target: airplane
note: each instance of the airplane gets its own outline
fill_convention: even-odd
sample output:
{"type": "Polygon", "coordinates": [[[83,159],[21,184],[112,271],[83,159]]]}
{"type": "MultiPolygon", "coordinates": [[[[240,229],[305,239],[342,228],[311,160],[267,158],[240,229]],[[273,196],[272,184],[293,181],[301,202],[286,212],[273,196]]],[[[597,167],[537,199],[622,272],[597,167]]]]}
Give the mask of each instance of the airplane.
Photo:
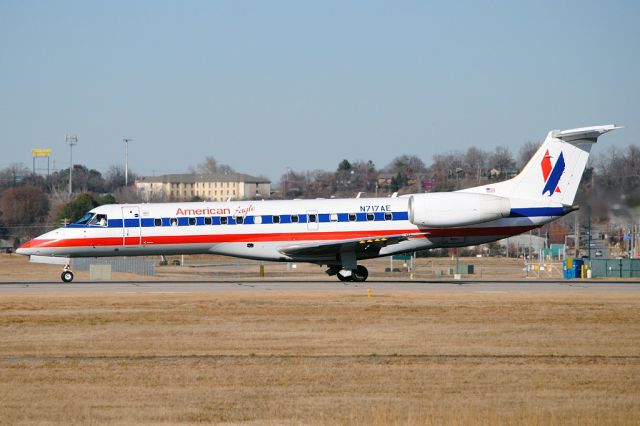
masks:
{"type": "Polygon", "coordinates": [[[217,254],[264,261],[307,262],[327,267],[326,273],[343,281],[364,282],[368,277],[368,270],[357,261],[435,248],[463,247],[496,241],[539,227],[578,209],[573,203],[592,146],[600,136],[619,127],[612,124],[549,132],[541,146],[518,175],[509,180],[451,192],[419,193],[383,198],[154,203],[102,205],[91,210],[76,222],[41,235],[18,248],[17,253],[30,256],[32,261],[64,264],[61,281],[72,282],[74,275],[70,267],[70,258],[81,257],[137,256],[192,254],[217,254]]]}

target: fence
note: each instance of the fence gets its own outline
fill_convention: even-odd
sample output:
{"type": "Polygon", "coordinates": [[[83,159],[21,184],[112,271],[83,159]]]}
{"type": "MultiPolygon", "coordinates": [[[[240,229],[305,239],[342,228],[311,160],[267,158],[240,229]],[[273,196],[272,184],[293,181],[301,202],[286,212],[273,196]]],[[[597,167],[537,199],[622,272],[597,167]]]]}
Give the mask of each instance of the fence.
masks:
{"type": "MultiPolygon", "coordinates": [[[[453,280],[456,273],[461,275],[462,279],[497,280],[520,279],[528,277],[551,278],[561,278],[562,274],[561,264],[554,264],[553,269],[548,271],[543,266],[527,272],[527,266],[522,259],[505,258],[473,257],[460,258],[458,262],[452,257],[435,257],[414,259],[410,256],[394,256],[358,262],[368,268],[370,278],[408,280],[453,280]]],[[[258,278],[262,263],[266,278],[302,280],[328,279],[324,272],[326,268],[313,264],[299,263],[263,262],[211,255],[185,256],[183,268],[173,264],[182,259],[178,256],[169,256],[168,265],[156,267],[156,277],[181,277],[185,279],[233,279],[258,278]]]]}
{"type": "Polygon", "coordinates": [[[592,277],[597,278],[609,277],[616,278],[631,278],[640,277],[640,259],[592,259],[591,262],[592,277]]]}
{"type": "Polygon", "coordinates": [[[109,257],[107,258],[73,258],[71,261],[71,265],[72,269],[83,270],[89,270],[91,265],[111,265],[113,272],[128,272],[142,275],[151,276],[155,275],[155,261],[128,257],[109,257]]]}

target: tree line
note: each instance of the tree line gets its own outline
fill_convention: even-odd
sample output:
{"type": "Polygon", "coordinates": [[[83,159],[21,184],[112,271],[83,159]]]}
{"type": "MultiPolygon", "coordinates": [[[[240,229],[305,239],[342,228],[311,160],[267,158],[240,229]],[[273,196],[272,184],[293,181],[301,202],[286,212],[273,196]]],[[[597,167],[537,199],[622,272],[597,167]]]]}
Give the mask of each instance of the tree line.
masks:
{"type": "MultiPolygon", "coordinates": [[[[370,197],[382,197],[397,193],[450,191],[507,179],[518,173],[530,159],[540,144],[529,141],[521,147],[515,156],[508,147],[498,147],[488,152],[477,147],[434,155],[431,165],[426,165],[418,156],[405,154],[395,157],[386,166],[378,168],[372,161],[342,159],[333,171],[320,170],[304,171],[287,170],[274,186],[273,198],[310,198],[352,197],[361,192],[370,197]]],[[[33,173],[23,165],[12,165],[0,170],[0,239],[14,240],[16,245],[22,240],[42,233],[56,226],[73,221],[92,208],[102,204],[141,202],[140,197],[132,186],[125,187],[124,168],[117,166],[110,167],[104,175],[100,171],[81,165],[74,165],[73,176],[74,197],[68,196],[69,170],[64,169],[45,176],[33,173]]],[[[638,218],[640,209],[640,146],[632,145],[625,148],[609,148],[604,152],[591,157],[578,194],[578,203],[588,205],[595,221],[614,217],[638,218]]],[[[218,163],[214,157],[208,157],[201,163],[189,169],[193,173],[233,173],[234,169],[228,165],[218,163]]],[[[137,178],[130,170],[129,183],[137,178]]]]}
{"type": "Polygon", "coordinates": [[[400,194],[427,191],[434,192],[449,191],[506,179],[515,175],[526,164],[540,144],[529,142],[522,147],[516,159],[507,147],[498,147],[491,151],[485,151],[473,146],[466,151],[454,151],[434,156],[432,164],[428,166],[417,156],[404,154],[396,157],[384,167],[379,168],[371,161],[351,161],[344,159],[338,163],[336,170],[332,172],[322,170],[304,171],[288,170],[281,176],[279,186],[281,198],[309,198],[341,196],[351,196],[360,192],[370,196],[388,196],[395,192],[400,194]]]}
{"type": "Polygon", "coordinates": [[[101,204],[115,203],[117,199],[126,202],[138,201],[134,190],[125,187],[125,176],[123,167],[113,166],[108,169],[105,175],[94,169],[90,169],[83,165],[74,165],[72,179],[73,196],[69,198],[69,169],[65,169],[46,175],[35,174],[23,165],[12,165],[0,170],[0,239],[9,240],[15,246],[23,240],[40,234],[52,228],[75,220],[87,211],[101,204]]]}

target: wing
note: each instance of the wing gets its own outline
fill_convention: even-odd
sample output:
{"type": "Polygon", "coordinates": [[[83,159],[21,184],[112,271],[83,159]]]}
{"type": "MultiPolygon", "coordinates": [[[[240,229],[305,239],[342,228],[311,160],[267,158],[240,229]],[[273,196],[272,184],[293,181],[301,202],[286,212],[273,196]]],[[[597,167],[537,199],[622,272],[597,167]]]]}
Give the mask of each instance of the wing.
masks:
{"type": "Polygon", "coordinates": [[[320,242],[283,247],[279,250],[282,254],[293,257],[298,256],[326,256],[348,251],[355,251],[356,254],[361,253],[374,254],[379,252],[381,248],[391,245],[399,243],[413,237],[424,236],[426,233],[413,233],[411,234],[406,234],[386,236],[373,236],[366,238],[325,242],[320,242]]]}

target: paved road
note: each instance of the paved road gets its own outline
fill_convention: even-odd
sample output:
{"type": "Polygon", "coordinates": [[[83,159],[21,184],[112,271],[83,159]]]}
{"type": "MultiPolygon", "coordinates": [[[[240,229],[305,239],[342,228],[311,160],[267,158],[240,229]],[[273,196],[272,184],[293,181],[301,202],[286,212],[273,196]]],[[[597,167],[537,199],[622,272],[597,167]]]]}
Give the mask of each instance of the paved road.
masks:
{"type": "Polygon", "coordinates": [[[375,291],[444,292],[568,292],[617,292],[640,293],[640,282],[619,282],[547,281],[543,282],[535,281],[501,282],[477,281],[444,282],[428,281],[397,282],[391,281],[372,281],[364,283],[342,283],[331,280],[324,281],[252,281],[220,282],[210,281],[188,282],[77,282],[66,284],[57,282],[23,283],[0,283],[0,296],[12,294],[34,295],[41,294],[79,294],[104,293],[111,294],[144,293],[148,294],[159,293],[231,292],[297,292],[301,293],[322,292],[332,293],[339,292],[365,291],[370,288],[375,291]]]}

